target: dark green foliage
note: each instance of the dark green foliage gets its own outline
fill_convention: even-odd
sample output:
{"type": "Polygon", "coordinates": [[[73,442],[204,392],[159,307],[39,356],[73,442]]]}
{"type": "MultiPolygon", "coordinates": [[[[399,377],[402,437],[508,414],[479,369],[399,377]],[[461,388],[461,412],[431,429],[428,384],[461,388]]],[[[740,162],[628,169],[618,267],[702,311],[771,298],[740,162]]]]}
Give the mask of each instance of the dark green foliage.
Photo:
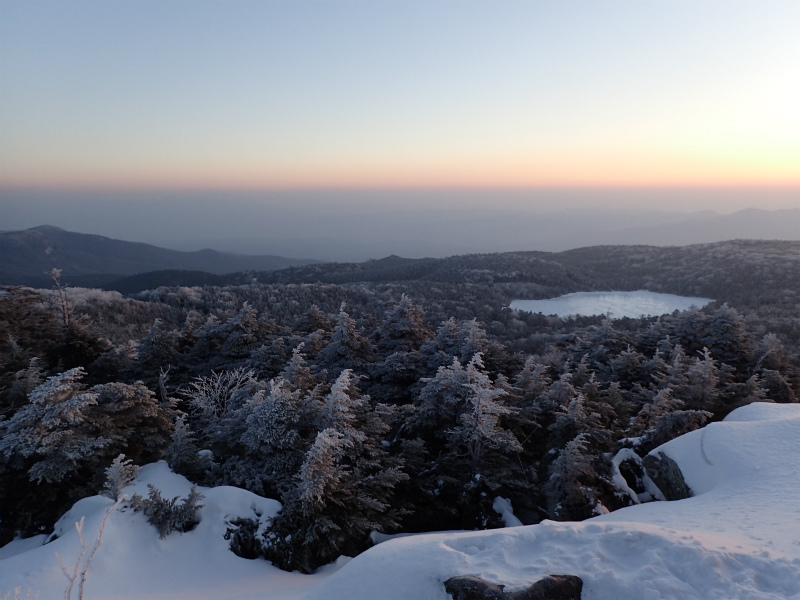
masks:
{"type": "Polygon", "coordinates": [[[141,463],[157,460],[169,440],[172,429],[172,408],[159,403],[152,392],[139,382],[132,384],[115,383],[101,384],[88,388],[81,382],[85,372],[79,367],[49,378],[29,393],[28,403],[9,420],[0,422],[0,474],[5,482],[29,480],[20,488],[4,484],[0,490],[0,526],[5,537],[17,529],[24,534],[36,533],[41,526],[49,527],[53,523],[41,520],[69,507],[70,502],[101,489],[106,469],[121,452],[141,463]],[[39,494],[39,499],[31,502],[29,494],[39,494]]]}
{"type": "Polygon", "coordinates": [[[396,529],[404,510],[392,507],[394,488],[409,477],[401,468],[401,462],[386,451],[381,440],[389,430],[393,411],[384,405],[371,406],[369,398],[361,395],[357,388],[357,380],[349,370],[344,370],[325,397],[319,415],[320,430],[304,457],[293,486],[283,497],[284,507],[272,526],[264,554],[282,568],[311,572],[342,554],[353,554],[363,550],[370,530],[387,531],[396,529]]]}
{"type": "Polygon", "coordinates": [[[230,522],[230,526],[227,530],[224,538],[230,541],[230,550],[238,556],[249,559],[264,558],[264,537],[258,533],[261,526],[259,521],[255,519],[240,518],[230,522]]]}
{"type": "Polygon", "coordinates": [[[183,532],[190,531],[200,522],[198,512],[204,506],[198,502],[204,497],[198,492],[196,486],[192,487],[188,496],[179,503],[179,497],[175,497],[170,500],[163,498],[159,489],[148,483],[149,498],[145,499],[136,493],[131,499],[129,504],[134,510],[143,512],[149,522],[158,530],[160,539],[165,539],[172,531],[183,532]]]}

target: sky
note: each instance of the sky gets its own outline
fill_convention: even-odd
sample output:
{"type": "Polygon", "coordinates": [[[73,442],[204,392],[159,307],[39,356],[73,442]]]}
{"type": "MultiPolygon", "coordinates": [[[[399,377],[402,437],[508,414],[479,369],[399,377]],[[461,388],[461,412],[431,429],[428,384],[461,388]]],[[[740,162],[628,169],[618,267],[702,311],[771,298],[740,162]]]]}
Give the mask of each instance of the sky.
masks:
{"type": "MultiPolygon", "coordinates": [[[[761,208],[800,207],[800,1],[471,1],[467,0],[375,1],[112,0],[104,1],[0,0],[0,193],[156,190],[187,191],[230,190],[581,189],[704,188],[753,191],[753,205],[759,205],[757,190],[779,188],[792,192],[761,196],[761,208]]],[[[732,211],[723,196],[698,207],[732,211]]]]}

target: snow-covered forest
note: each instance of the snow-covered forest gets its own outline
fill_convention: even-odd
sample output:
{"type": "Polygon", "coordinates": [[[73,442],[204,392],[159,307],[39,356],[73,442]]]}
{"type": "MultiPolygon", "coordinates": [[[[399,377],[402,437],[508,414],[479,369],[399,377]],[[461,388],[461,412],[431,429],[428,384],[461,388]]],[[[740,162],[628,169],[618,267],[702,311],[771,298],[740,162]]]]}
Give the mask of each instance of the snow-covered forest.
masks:
{"type": "MultiPolygon", "coordinates": [[[[493,280],[312,283],[279,282],[210,287],[161,288],[124,297],[115,292],[57,287],[50,291],[8,287],[0,297],[0,544],[69,537],[71,516],[60,519],[78,500],[147,518],[156,537],[197,539],[210,510],[239,488],[235,502],[251,507],[230,512],[213,526],[227,552],[286,570],[312,574],[341,556],[358,556],[386,535],[549,523],[544,531],[560,535],[576,525],[556,525],[549,521],[578,521],[652,501],[683,498],[700,492],[696,482],[676,483],[650,451],[755,402],[795,403],[800,393],[800,360],[787,312],[765,294],[762,306],[715,294],[718,301],[703,308],[643,319],[561,318],[511,311],[501,299],[520,290],[521,282],[502,292],[493,280]]],[[[547,282],[522,282],[540,294],[547,282]]],[[[611,536],[612,521],[605,517],[600,528],[611,536]]],[[[678,461],[685,476],[690,463],[678,461]]]]}

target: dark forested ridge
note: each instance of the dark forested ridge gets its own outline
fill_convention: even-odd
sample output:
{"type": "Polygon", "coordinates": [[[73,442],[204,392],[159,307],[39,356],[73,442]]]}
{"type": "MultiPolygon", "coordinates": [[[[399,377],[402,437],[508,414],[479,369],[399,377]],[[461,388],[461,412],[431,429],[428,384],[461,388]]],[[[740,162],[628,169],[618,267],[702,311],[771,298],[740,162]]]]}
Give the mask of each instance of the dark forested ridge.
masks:
{"type": "Polygon", "coordinates": [[[227,276],[218,285],[161,287],[125,296],[101,290],[4,288],[0,300],[0,541],[49,529],[72,501],[103,488],[104,471],[121,452],[139,464],[163,458],[177,471],[202,485],[235,485],[282,501],[284,509],[273,523],[239,522],[230,531],[232,548],[243,556],[264,556],[285,568],[309,571],[343,553],[352,554],[366,548],[368,533],[493,527],[501,523],[493,499],[507,497],[524,524],[551,519],[576,519],[659,497],[640,460],[661,443],[753,401],[796,402],[800,393],[800,242],[735,241],[677,248],[606,246],[557,253],[525,252],[414,260],[395,257],[355,264],[320,264],[227,276]],[[655,291],[715,298],[711,306],[656,318],[608,320],[602,317],[562,318],[509,311],[510,299],[554,297],[569,292],[613,289],[655,291]],[[612,461],[625,448],[627,460],[612,461]]]}
{"type": "Polygon", "coordinates": [[[103,236],[74,233],[57,227],[46,225],[22,231],[0,231],[0,285],[48,285],[48,273],[53,268],[61,268],[63,280],[70,284],[90,287],[101,286],[125,276],[160,270],[174,269],[203,271],[216,274],[228,273],[250,269],[276,269],[314,261],[284,258],[279,256],[246,256],[207,250],[184,252],[156,247],[152,245],[111,239],[103,236]]]}

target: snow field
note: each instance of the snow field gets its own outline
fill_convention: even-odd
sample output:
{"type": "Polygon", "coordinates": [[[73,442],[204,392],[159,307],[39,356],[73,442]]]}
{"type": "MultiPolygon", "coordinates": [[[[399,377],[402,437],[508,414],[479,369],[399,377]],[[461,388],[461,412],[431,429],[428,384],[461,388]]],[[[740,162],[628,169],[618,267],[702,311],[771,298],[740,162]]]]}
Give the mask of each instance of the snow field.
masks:
{"type": "Polygon", "coordinates": [[[510,305],[511,309],[548,315],[554,314],[560,317],[600,315],[608,315],[614,319],[625,317],[636,318],[643,316],[656,316],[671,313],[676,310],[686,310],[694,306],[699,308],[713,301],[711,298],[689,297],[639,290],[631,292],[612,291],[608,292],[576,292],[556,298],[537,300],[513,300],[510,305]]]}

